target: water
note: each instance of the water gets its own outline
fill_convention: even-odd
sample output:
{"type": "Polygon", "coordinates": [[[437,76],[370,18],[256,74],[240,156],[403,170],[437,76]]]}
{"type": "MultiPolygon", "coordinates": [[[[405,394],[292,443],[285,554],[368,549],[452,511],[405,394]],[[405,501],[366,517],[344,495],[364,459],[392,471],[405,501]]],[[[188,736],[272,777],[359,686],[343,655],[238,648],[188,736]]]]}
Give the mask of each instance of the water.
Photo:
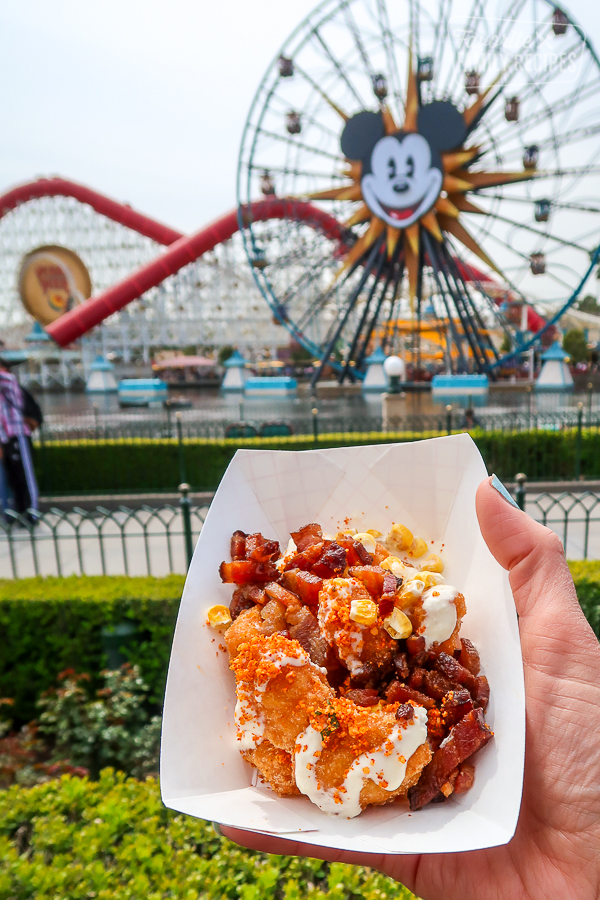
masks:
{"type": "MultiPolygon", "coordinates": [[[[305,422],[310,420],[315,402],[309,395],[295,398],[247,398],[229,394],[223,395],[216,389],[189,389],[184,391],[170,390],[170,397],[183,397],[192,403],[192,410],[182,410],[182,419],[193,421],[242,421],[259,422],[270,421],[305,422]]],[[[104,419],[107,415],[114,421],[130,422],[156,415],[157,409],[120,409],[117,394],[91,395],[83,393],[46,393],[38,397],[48,424],[98,414],[104,419]]],[[[499,414],[520,409],[543,413],[558,412],[575,409],[581,400],[588,409],[589,396],[580,394],[540,394],[506,390],[490,392],[487,398],[474,397],[471,402],[484,414],[499,414]]],[[[320,418],[342,418],[350,420],[376,419],[381,417],[381,398],[379,394],[367,396],[358,393],[336,397],[317,397],[316,404],[320,418]]],[[[445,415],[446,402],[435,402],[430,392],[407,393],[402,401],[402,415],[445,415]]],[[[469,403],[469,397],[452,399],[453,410],[464,409],[469,403]]],[[[593,396],[593,409],[599,409],[598,395],[593,396]]]]}

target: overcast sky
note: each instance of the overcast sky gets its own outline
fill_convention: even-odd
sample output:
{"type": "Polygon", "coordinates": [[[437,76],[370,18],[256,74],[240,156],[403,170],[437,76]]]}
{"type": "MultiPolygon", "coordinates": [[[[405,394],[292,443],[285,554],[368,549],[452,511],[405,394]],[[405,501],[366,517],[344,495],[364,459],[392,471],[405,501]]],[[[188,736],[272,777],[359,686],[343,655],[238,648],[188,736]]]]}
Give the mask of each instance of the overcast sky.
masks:
{"type": "MultiPolygon", "coordinates": [[[[1,89],[0,191],[42,175],[58,174],[91,186],[183,231],[191,232],[234,206],[237,157],[243,125],[256,88],[268,65],[289,33],[316,5],[315,0],[220,0],[105,0],[101,3],[84,0],[4,0],[0,9],[0,77],[1,89]]],[[[570,0],[568,8],[599,49],[600,23],[590,0],[570,0]]]]}

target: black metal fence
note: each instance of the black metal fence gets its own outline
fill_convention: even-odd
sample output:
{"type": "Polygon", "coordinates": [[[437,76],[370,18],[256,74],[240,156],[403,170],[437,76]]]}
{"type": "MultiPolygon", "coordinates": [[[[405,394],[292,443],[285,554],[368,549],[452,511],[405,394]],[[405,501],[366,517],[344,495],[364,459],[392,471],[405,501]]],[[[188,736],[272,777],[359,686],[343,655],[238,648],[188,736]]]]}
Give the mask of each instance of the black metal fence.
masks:
{"type": "MultiPolygon", "coordinates": [[[[10,514],[7,522],[0,522],[0,577],[15,578],[37,575],[101,574],[160,575],[186,572],[194,545],[205,519],[207,507],[191,503],[187,495],[187,485],[181,485],[181,498],[178,505],[121,507],[113,511],[101,506],[89,511],[76,506],[67,511],[53,508],[40,515],[36,525],[29,518],[10,514]]],[[[519,503],[531,516],[554,530],[562,540],[567,556],[572,559],[600,559],[600,493],[590,492],[535,493],[527,490],[526,482],[522,477],[515,494],[519,503]]]]}
{"type": "MultiPolygon", "coordinates": [[[[219,440],[226,438],[283,436],[292,434],[308,436],[334,434],[358,434],[378,432],[445,434],[465,426],[465,409],[449,406],[439,413],[408,414],[391,418],[384,423],[382,415],[336,415],[318,410],[318,401],[307,415],[295,415],[283,421],[266,420],[264,416],[253,418],[207,418],[207,414],[197,409],[174,413],[168,409],[151,411],[102,413],[97,410],[75,416],[50,415],[38,438],[40,442],[62,440],[159,439],[196,438],[219,440]]],[[[475,411],[475,428],[485,432],[557,431],[579,427],[600,430],[600,411],[587,402],[580,402],[576,407],[557,411],[541,411],[531,407],[499,412],[482,408],[475,411]]]]}

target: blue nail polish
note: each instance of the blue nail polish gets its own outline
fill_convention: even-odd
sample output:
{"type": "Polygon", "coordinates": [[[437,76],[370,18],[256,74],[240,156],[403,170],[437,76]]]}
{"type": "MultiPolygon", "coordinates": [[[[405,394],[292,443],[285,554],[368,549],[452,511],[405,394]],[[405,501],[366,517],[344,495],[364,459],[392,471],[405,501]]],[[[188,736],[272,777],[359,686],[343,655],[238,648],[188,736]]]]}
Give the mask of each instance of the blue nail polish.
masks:
{"type": "Polygon", "coordinates": [[[520,508],[509,492],[495,474],[492,474],[491,486],[497,490],[499,494],[513,506],[518,509],[520,508]]]}
{"type": "Polygon", "coordinates": [[[213,829],[218,836],[220,837],[224,836],[222,834],[221,828],[219,823],[213,822],[212,825],[213,829]]]}

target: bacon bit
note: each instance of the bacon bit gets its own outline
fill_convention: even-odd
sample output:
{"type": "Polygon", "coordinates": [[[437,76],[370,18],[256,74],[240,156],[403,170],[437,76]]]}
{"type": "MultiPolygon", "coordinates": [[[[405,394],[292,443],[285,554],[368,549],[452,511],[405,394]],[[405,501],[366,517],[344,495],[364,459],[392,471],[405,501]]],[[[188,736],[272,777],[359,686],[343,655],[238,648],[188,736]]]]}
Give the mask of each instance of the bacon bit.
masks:
{"type": "Polygon", "coordinates": [[[465,638],[461,638],[462,647],[460,652],[459,663],[475,676],[479,675],[480,667],[480,658],[477,650],[471,641],[465,638]]]}
{"type": "Polygon", "coordinates": [[[237,530],[232,534],[230,545],[230,553],[232,560],[245,559],[245,553],[246,535],[242,530],[237,530]]]}
{"type": "Polygon", "coordinates": [[[464,793],[470,789],[474,783],[475,773],[474,765],[464,762],[460,764],[454,787],[455,794],[459,794],[464,793]]]}
{"type": "Polygon", "coordinates": [[[406,641],[406,646],[409,656],[415,656],[419,653],[425,650],[425,639],[421,636],[413,634],[406,641]]]}
{"type": "Polygon", "coordinates": [[[312,566],[320,557],[325,547],[324,542],[319,542],[308,547],[303,551],[292,556],[283,569],[285,570],[297,568],[305,571],[309,570],[312,566]]]}
{"type": "Polygon", "coordinates": [[[271,582],[266,584],[264,589],[266,594],[271,598],[280,602],[287,608],[291,603],[294,607],[298,605],[298,596],[275,582],[271,582]]]}
{"type": "Polygon", "coordinates": [[[232,583],[240,585],[245,585],[251,583],[264,583],[276,580],[279,576],[277,569],[269,562],[265,563],[252,560],[235,560],[229,563],[223,562],[220,567],[219,572],[221,579],[224,583],[232,583]]]}
{"type": "Polygon", "coordinates": [[[380,598],[383,591],[383,586],[385,574],[385,570],[379,566],[371,565],[366,566],[359,565],[350,567],[349,575],[362,582],[373,598],[377,600],[380,598]]]}
{"type": "Polygon", "coordinates": [[[421,808],[434,799],[454,768],[474,754],[492,738],[492,733],[484,721],[482,709],[474,709],[463,718],[452,730],[442,746],[435,751],[432,759],[423,771],[418,783],[409,789],[408,794],[411,810],[414,811],[421,808]]]}
{"type": "Polygon", "coordinates": [[[323,589],[323,580],[310,572],[298,569],[295,569],[284,572],[282,579],[283,583],[287,589],[297,594],[301,601],[307,605],[316,607],[318,603],[319,592],[323,589]]]}
{"type": "Polygon", "coordinates": [[[474,699],[477,705],[486,710],[489,702],[490,692],[489,684],[487,678],[484,676],[479,676],[476,678],[475,695],[474,699]]]}
{"type": "Polygon", "coordinates": [[[380,699],[377,690],[366,688],[362,689],[361,688],[348,690],[345,697],[360,706],[367,707],[376,705],[380,699]]]}
{"type": "Polygon", "coordinates": [[[312,567],[312,573],[323,579],[329,579],[341,575],[346,568],[347,562],[346,551],[335,542],[331,542],[319,559],[312,567]]]}
{"type": "Polygon", "coordinates": [[[434,664],[437,670],[447,677],[450,681],[465,686],[473,696],[476,688],[476,681],[475,677],[449,654],[442,652],[435,659],[434,664]]]}
{"type": "Polygon", "coordinates": [[[398,676],[402,679],[408,678],[409,674],[409,669],[407,663],[407,658],[406,653],[398,653],[393,656],[393,661],[395,670],[398,676]]]}
{"type": "Polygon", "coordinates": [[[398,706],[395,714],[397,720],[406,722],[411,721],[414,717],[414,707],[408,703],[403,703],[398,706]]]}
{"type": "Polygon", "coordinates": [[[398,681],[392,681],[385,692],[385,696],[388,703],[398,702],[403,703],[412,700],[418,705],[422,706],[426,709],[432,709],[436,706],[434,700],[404,684],[398,681]]]}
{"type": "Polygon", "coordinates": [[[322,527],[316,523],[312,523],[304,526],[296,532],[291,532],[290,534],[296,545],[298,552],[302,552],[308,547],[323,541],[322,527]]]}
{"type": "Polygon", "coordinates": [[[281,555],[279,542],[265,539],[261,533],[256,533],[245,536],[245,559],[265,563],[271,560],[277,559],[281,555]]]}
{"type": "Polygon", "coordinates": [[[235,621],[242,611],[255,607],[255,603],[250,599],[245,596],[242,588],[238,588],[234,591],[229,608],[232,621],[235,621]]]}

